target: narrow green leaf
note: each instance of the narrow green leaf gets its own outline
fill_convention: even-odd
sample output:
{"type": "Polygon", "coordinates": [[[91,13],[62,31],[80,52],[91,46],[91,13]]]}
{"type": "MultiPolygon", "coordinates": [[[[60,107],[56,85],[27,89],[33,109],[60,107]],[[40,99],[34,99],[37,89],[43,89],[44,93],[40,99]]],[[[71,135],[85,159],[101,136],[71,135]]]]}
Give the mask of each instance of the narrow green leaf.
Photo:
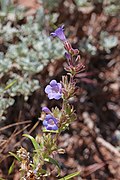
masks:
{"type": "Polygon", "coordinates": [[[8,171],[8,174],[11,174],[14,168],[14,161],[13,161],[8,171]]]}
{"type": "Polygon", "coordinates": [[[38,143],[36,141],[32,136],[27,134],[24,134],[22,135],[30,139],[35,149],[36,150],[40,149],[40,147],[38,143]]]}
{"type": "Polygon", "coordinates": [[[59,167],[60,169],[60,166],[58,162],[59,161],[57,161],[54,159],[50,157],[48,157],[44,159],[46,162],[49,162],[59,167]]]}
{"type": "Polygon", "coordinates": [[[17,80],[15,80],[13,81],[4,88],[4,90],[7,90],[17,82],[17,80]]]}
{"type": "Polygon", "coordinates": [[[21,161],[19,157],[14,153],[13,152],[9,152],[10,155],[15,157],[19,162],[21,161]]]}
{"type": "Polygon", "coordinates": [[[59,161],[57,161],[54,159],[50,157],[48,157],[44,159],[44,161],[49,162],[55,165],[56,167],[57,165],[58,171],[58,175],[57,176],[61,175],[60,174],[60,166],[58,162],[59,161]]]}
{"type": "Polygon", "coordinates": [[[71,174],[70,174],[64,177],[59,179],[60,180],[68,180],[76,176],[80,175],[80,172],[76,172],[71,174]]]}

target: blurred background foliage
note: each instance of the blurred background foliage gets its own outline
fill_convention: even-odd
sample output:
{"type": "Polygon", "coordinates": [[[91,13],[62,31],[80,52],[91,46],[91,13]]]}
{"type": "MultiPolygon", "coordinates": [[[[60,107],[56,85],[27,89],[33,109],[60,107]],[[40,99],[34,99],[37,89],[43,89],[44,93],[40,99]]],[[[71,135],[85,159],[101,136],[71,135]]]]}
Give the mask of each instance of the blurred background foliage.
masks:
{"type": "Polygon", "coordinates": [[[14,5],[11,1],[6,1],[1,1],[0,24],[0,72],[1,86],[1,90],[3,93],[4,87],[13,81],[17,80],[16,84],[6,91],[4,91],[4,95],[2,94],[0,102],[0,109],[1,115],[4,114],[4,110],[10,106],[14,103],[14,97],[17,96],[23,95],[25,100],[27,100],[29,95],[30,95],[36,90],[40,88],[40,82],[32,76],[36,75],[34,74],[40,73],[47,64],[56,59],[60,59],[63,55],[63,49],[61,43],[55,39],[53,43],[49,35],[49,34],[45,28],[45,24],[51,20],[50,24],[55,22],[53,15],[45,15],[44,11],[44,7],[40,7],[37,11],[34,17],[30,15],[26,17],[26,11],[25,7],[19,6],[14,5]],[[49,17],[49,21],[48,18],[46,18],[49,17]],[[52,21],[53,18],[53,22],[52,21]]]}

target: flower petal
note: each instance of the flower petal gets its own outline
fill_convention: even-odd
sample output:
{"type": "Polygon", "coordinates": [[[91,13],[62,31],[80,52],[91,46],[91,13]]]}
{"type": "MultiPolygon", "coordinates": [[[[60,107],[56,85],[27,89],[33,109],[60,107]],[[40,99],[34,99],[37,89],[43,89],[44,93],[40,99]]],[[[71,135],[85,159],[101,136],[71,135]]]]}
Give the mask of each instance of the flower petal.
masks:
{"type": "Polygon", "coordinates": [[[51,86],[53,86],[57,84],[57,81],[56,80],[52,80],[50,83],[51,86]]]}
{"type": "Polygon", "coordinates": [[[52,128],[52,130],[58,130],[57,124],[56,126],[55,124],[52,128]]]}
{"type": "Polygon", "coordinates": [[[45,89],[45,93],[47,93],[47,94],[51,92],[52,92],[52,87],[49,85],[47,85],[45,89]]]}
{"type": "Polygon", "coordinates": [[[49,93],[48,96],[49,99],[54,99],[54,94],[53,93],[49,93]]]}
{"type": "Polygon", "coordinates": [[[44,119],[43,124],[44,126],[48,126],[48,122],[45,120],[44,119]]]}
{"type": "Polygon", "coordinates": [[[59,100],[60,99],[62,95],[60,93],[56,93],[55,95],[54,93],[54,99],[59,100]]]}
{"type": "Polygon", "coordinates": [[[58,36],[55,34],[57,33],[52,32],[54,33],[50,33],[50,35],[52,35],[54,37],[58,36]]]}

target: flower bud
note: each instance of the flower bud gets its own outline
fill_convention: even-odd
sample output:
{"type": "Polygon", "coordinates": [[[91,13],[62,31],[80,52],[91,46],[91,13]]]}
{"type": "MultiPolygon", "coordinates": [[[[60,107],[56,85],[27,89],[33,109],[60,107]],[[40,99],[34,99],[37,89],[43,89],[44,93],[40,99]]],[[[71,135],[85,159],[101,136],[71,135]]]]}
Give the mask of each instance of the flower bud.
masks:
{"type": "Polygon", "coordinates": [[[44,107],[43,106],[42,111],[43,111],[48,114],[52,112],[48,109],[50,108],[44,107]]]}

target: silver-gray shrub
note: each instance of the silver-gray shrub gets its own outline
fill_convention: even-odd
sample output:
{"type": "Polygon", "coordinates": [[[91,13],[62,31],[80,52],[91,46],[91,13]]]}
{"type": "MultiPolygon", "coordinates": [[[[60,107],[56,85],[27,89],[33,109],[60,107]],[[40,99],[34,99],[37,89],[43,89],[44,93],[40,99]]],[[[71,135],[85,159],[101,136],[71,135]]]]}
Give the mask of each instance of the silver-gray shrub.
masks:
{"type": "Polygon", "coordinates": [[[81,7],[90,7],[90,6],[94,8],[94,3],[102,3],[104,13],[111,16],[119,15],[120,7],[120,1],[118,0],[75,0],[75,2],[79,9],[81,10],[81,7]]]}

